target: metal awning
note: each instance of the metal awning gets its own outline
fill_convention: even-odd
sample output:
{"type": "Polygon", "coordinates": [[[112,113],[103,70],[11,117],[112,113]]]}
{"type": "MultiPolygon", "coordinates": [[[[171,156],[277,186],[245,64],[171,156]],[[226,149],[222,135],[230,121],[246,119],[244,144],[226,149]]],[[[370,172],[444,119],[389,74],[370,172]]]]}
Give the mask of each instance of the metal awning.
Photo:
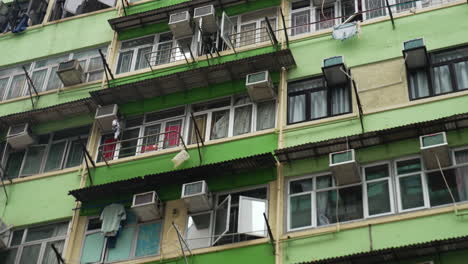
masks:
{"type": "Polygon", "coordinates": [[[424,135],[444,131],[450,131],[464,128],[468,128],[468,113],[465,113],[429,121],[410,124],[393,128],[370,132],[327,140],[318,142],[308,143],[301,145],[275,150],[275,154],[280,162],[286,162],[325,155],[335,152],[350,149],[356,149],[384,144],[407,139],[414,138],[424,135]]]}
{"type": "Polygon", "coordinates": [[[227,6],[244,3],[248,2],[248,0],[193,0],[178,4],[164,7],[156,9],[121,17],[108,20],[109,23],[113,30],[119,32],[130,29],[152,24],[163,22],[168,22],[170,14],[174,13],[188,10],[192,11],[192,9],[203,6],[210,5],[214,5],[215,8],[223,8],[227,6]]]}
{"type": "Polygon", "coordinates": [[[466,249],[468,248],[468,236],[464,236],[460,237],[447,239],[435,240],[428,242],[408,245],[399,247],[395,247],[384,249],[365,252],[332,258],[307,262],[297,263],[298,264],[370,264],[387,263],[393,261],[399,261],[408,259],[435,255],[452,251],[466,249]]]}
{"type": "Polygon", "coordinates": [[[270,152],[262,154],[215,163],[179,170],[147,175],[143,177],[138,177],[127,180],[113,182],[107,184],[97,185],[70,191],[68,195],[73,195],[77,201],[86,202],[109,199],[111,197],[124,197],[131,194],[153,190],[157,190],[169,184],[181,184],[194,181],[204,180],[213,177],[218,177],[224,174],[237,174],[244,171],[251,170],[274,167],[276,163],[274,156],[270,152]]]}
{"type": "Polygon", "coordinates": [[[97,106],[91,98],[87,98],[78,100],[56,105],[44,108],[40,108],[32,110],[19,113],[12,114],[0,117],[0,127],[9,127],[10,125],[24,123],[28,122],[32,124],[46,123],[46,122],[62,120],[72,117],[91,113],[95,112],[97,106]]]}
{"type": "Polygon", "coordinates": [[[93,98],[99,105],[106,105],[115,103],[119,104],[146,99],[173,93],[230,81],[243,79],[247,74],[263,70],[278,71],[283,67],[289,68],[295,66],[295,61],[289,48],[277,51],[209,66],[191,69],[181,72],[120,85],[116,85],[107,89],[91,92],[93,98]]]}

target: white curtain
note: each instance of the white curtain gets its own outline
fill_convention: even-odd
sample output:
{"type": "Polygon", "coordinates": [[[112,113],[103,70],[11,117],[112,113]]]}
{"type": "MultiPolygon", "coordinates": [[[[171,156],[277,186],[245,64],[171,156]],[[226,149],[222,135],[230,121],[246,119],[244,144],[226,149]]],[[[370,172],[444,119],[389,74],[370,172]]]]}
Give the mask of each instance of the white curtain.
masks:
{"type": "Polygon", "coordinates": [[[212,122],[212,128],[211,139],[217,139],[227,137],[228,133],[229,117],[229,111],[219,111],[221,112],[217,112],[213,113],[212,122]]]}
{"type": "Polygon", "coordinates": [[[239,107],[235,109],[234,124],[234,136],[243,134],[251,132],[252,107],[252,105],[246,105],[248,106],[239,107]]]}
{"type": "Polygon", "coordinates": [[[327,93],[326,89],[321,91],[311,93],[311,119],[315,119],[327,116],[327,93]]]}
{"type": "Polygon", "coordinates": [[[419,72],[414,72],[410,73],[409,77],[409,81],[410,85],[411,95],[413,99],[429,96],[429,91],[428,80],[427,75],[425,71],[417,71],[419,72]]]}
{"type": "Polygon", "coordinates": [[[133,50],[129,50],[131,51],[121,52],[119,55],[119,59],[117,69],[117,73],[123,73],[128,72],[131,70],[131,66],[133,54],[133,50]]]}
{"type": "Polygon", "coordinates": [[[288,112],[288,119],[289,123],[293,123],[303,121],[306,119],[305,111],[306,109],[306,97],[303,93],[302,95],[292,96],[289,97],[288,104],[289,111],[288,112]]]}
{"type": "Polygon", "coordinates": [[[329,191],[325,191],[323,192],[318,192],[317,195],[317,224],[318,226],[331,224],[330,223],[330,221],[327,215],[328,203],[328,195],[329,191]]]}
{"type": "Polygon", "coordinates": [[[348,91],[346,87],[337,87],[332,89],[332,103],[331,101],[332,107],[332,115],[335,115],[345,113],[350,111],[349,99],[349,95],[348,91]]]}
{"type": "Polygon", "coordinates": [[[257,131],[266,129],[273,128],[275,124],[275,101],[268,101],[270,102],[265,102],[258,104],[257,109],[257,125],[256,129],[257,131]]]}
{"type": "Polygon", "coordinates": [[[468,200],[468,150],[464,150],[466,151],[460,151],[456,152],[455,157],[456,162],[457,164],[461,164],[466,163],[467,165],[463,167],[458,168],[456,172],[456,176],[457,188],[459,194],[460,200],[460,201],[464,201],[468,200]]]}
{"type": "Polygon", "coordinates": [[[444,65],[437,67],[433,68],[434,78],[434,92],[435,94],[439,94],[449,92],[453,90],[451,82],[450,70],[448,65],[444,65]]]}
{"type": "Polygon", "coordinates": [[[460,90],[464,89],[468,89],[468,61],[465,61],[454,64],[457,82],[458,89],[460,90]]]}

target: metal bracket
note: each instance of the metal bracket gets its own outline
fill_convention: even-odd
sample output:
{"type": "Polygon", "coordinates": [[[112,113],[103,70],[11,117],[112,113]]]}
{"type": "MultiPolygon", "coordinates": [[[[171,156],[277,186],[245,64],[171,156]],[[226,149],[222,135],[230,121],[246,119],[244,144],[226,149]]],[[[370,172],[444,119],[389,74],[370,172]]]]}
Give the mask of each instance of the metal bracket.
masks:
{"type": "Polygon", "coordinates": [[[79,138],[78,136],[78,140],[82,148],[82,149],[84,156],[86,166],[88,174],[88,177],[91,185],[94,185],[93,182],[91,175],[90,166],[89,168],[88,158],[89,160],[89,161],[95,170],[96,166],[91,156],[86,148],[86,147],[81,140],[80,136],[79,138]]]}
{"type": "Polygon", "coordinates": [[[265,213],[263,213],[264,218],[267,228],[268,233],[270,240],[270,242],[272,246],[273,251],[273,255],[277,254],[276,253],[276,242],[273,235],[268,219],[265,213]]]}
{"type": "Polygon", "coordinates": [[[281,8],[280,7],[280,12],[282,20],[283,25],[283,29],[286,41],[286,44],[289,49],[289,39],[287,31],[286,26],[284,15],[281,8]]]}
{"type": "Polygon", "coordinates": [[[186,247],[190,254],[191,257],[193,255],[187,243],[181,234],[179,230],[176,225],[172,221],[172,225],[176,231],[178,238],[180,247],[184,258],[185,264],[188,264],[187,256],[185,253],[184,246],[186,247]]]}
{"type": "Polygon", "coordinates": [[[126,16],[128,15],[126,9],[127,8],[129,4],[127,0],[121,0],[122,6],[124,11],[124,15],[126,16]]]}
{"type": "Polygon", "coordinates": [[[57,262],[60,264],[65,264],[65,262],[61,255],[57,249],[54,244],[51,244],[51,246],[54,252],[57,259],[57,262]]]}
{"type": "MultiPolygon", "coordinates": [[[[0,178],[4,192],[6,197],[5,206],[8,205],[9,198],[6,188],[4,178],[5,180],[6,174],[6,173],[2,165],[0,163],[0,168],[1,176],[0,178]]],[[[10,182],[11,184],[11,179],[10,182]]]]}
{"type": "Polygon", "coordinates": [[[197,124],[196,125],[194,114],[193,116],[193,112],[191,112],[191,117],[195,130],[197,145],[198,152],[199,154],[200,165],[202,165],[203,161],[202,160],[202,156],[200,148],[200,142],[203,147],[204,147],[204,142],[197,124]]]}
{"type": "Polygon", "coordinates": [[[272,43],[272,45],[276,46],[277,48],[278,46],[278,41],[275,35],[271,25],[269,21],[268,17],[265,16],[265,21],[267,25],[268,32],[267,32],[270,37],[270,39],[272,43]]]}
{"type": "Polygon", "coordinates": [[[33,90],[36,96],[36,103],[37,103],[39,96],[39,95],[35,86],[29,74],[24,66],[22,66],[22,68],[25,74],[28,84],[28,89],[33,110],[35,107],[35,103],[33,99],[31,88],[33,88],[33,90]]]}
{"type": "Polygon", "coordinates": [[[115,79],[109,66],[101,49],[98,50],[101,57],[102,62],[104,66],[104,71],[107,83],[109,88],[110,88],[109,77],[110,76],[112,80],[116,80],[115,79]]]}
{"type": "Polygon", "coordinates": [[[388,0],[384,0],[386,1],[386,4],[389,14],[392,24],[393,29],[395,29],[395,24],[392,11],[388,0]]]}
{"type": "Polygon", "coordinates": [[[357,89],[357,86],[354,79],[352,79],[352,82],[353,88],[356,98],[359,113],[359,117],[361,126],[362,133],[364,133],[363,115],[362,105],[361,103],[357,89]]]}

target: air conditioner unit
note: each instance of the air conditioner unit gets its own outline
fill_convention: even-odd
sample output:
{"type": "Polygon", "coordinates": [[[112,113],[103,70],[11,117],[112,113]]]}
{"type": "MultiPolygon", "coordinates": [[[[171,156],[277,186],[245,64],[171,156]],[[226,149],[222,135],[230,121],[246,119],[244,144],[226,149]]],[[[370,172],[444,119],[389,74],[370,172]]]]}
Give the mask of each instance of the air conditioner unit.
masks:
{"type": "Polygon", "coordinates": [[[175,39],[179,39],[189,37],[193,35],[193,31],[191,18],[189,13],[188,11],[184,11],[184,12],[175,13],[170,15],[169,22],[168,24],[175,39]]]}
{"type": "Polygon", "coordinates": [[[163,215],[163,207],[161,202],[155,191],[151,191],[149,192],[141,193],[133,195],[133,201],[131,209],[137,216],[140,221],[144,222],[154,220],[161,219],[163,215]]]}
{"type": "Polygon", "coordinates": [[[212,207],[212,197],[209,192],[208,187],[205,181],[199,181],[183,184],[182,189],[182,194],[181,199],[183,199],[187,205],[189,213],[193,213],[210,210],[212,207]]]}
{"type": "Polygon", "coordinates": [[[423,159],[426,169],[435,169],[439,168],[437,159],[438,159],[442,168],[447,167],[451,165],[450,153],[447,141],[445,132],[433,133],[435,134],[425,135],[420,137],[420,147],[423,159]]]}
{"type": "Polygon", "coordinates": [[[326,80],[328,88],[329,87],[346,84],[349,80],[347,73],[348,72],[347,68],[344,63],[344,56],[337,56],[324,59],[323,64],[322,71],[326,80]]]}
{"type": "Polygon", "coordinates": [[[256,102],[270,100],[275,98],[276,94],[274,90],[274,86],[271,79],[270,75],[268,71],[263,71],[261,72],[254,73],[246,75],[246,85],[248,93],[252,100],[256,102]]]}
{"type": "Polygon", "coordinates": [[[207,6],[199,7],[194,9],[194,19],[198,26],[199,20],[202,19],[202,31],[205,33],[214,33],[218,31],[217,20],[215,14],[215,10],[213,5],[209,5],[207,6]]]}
{"type": "Polygon", "coordinates": [[[11,225],[10,227],[8,226],[0,219],[0,250],[8,247],[8,242],[11,232],[11,225]]]}
{"type": "Polygon", "coordinates": [[[28,123],[24,123],[22,124],[21,124],[10,126],[7,135],[7,142],[12,148],[17,149],[23,149],[34,142],[35,141],[30,130],[29,125],[28,123]]]}
{"type": "Polygon", "coordinates": [[[410,40],[403,43],[403,53],[405,60],[406,67],[411,70],[412,69],[418,69],[426,67],[428,63],[428,57],[427,52],[423,38],[416,39],[410,40]]]}
{"type": "Polygon", "coordinates": [[[82,83],[84,82],[84,74],[80,64],[78,60],[71,60],[69,61],[60,63],[57,72],[58,75],[65,87],[66,86],[70,86],[82,83]]]}
{"type": "Polygon", "coordinates": [[[98,107],[96,111],[95,120],[99,123],[99,127],[104,131],[111,131],[112,129],[112,121],[116,119],[118,119],[118,108],[117,104],[111,104],[113,105],[101,106],[103,107],[98,107]]]}
{"type": "Polygon", "coordinates": [[[361,179],[359,171],[359,167],[355,159],[355,153],[354,149],[349,150],[331,153],[329,155],[330,162],[329,166],[335,179],[337,187],[338,186],[350,184],[357,183],[361,181],[361,179]]]}

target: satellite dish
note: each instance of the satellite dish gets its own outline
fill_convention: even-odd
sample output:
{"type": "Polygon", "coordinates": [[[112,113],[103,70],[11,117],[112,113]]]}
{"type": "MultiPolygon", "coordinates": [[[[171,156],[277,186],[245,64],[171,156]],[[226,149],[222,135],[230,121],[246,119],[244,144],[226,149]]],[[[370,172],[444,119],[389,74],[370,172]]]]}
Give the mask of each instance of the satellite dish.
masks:
{"type": "Polygon", "coordinates": [[[334,39],[341,40],[345,40],[350,38],[356,35],[358,32],[357,22],[353,22],[351,23],[346,23],[338,25],[333,28],[333,32],[332,34],[334,39]]]}

